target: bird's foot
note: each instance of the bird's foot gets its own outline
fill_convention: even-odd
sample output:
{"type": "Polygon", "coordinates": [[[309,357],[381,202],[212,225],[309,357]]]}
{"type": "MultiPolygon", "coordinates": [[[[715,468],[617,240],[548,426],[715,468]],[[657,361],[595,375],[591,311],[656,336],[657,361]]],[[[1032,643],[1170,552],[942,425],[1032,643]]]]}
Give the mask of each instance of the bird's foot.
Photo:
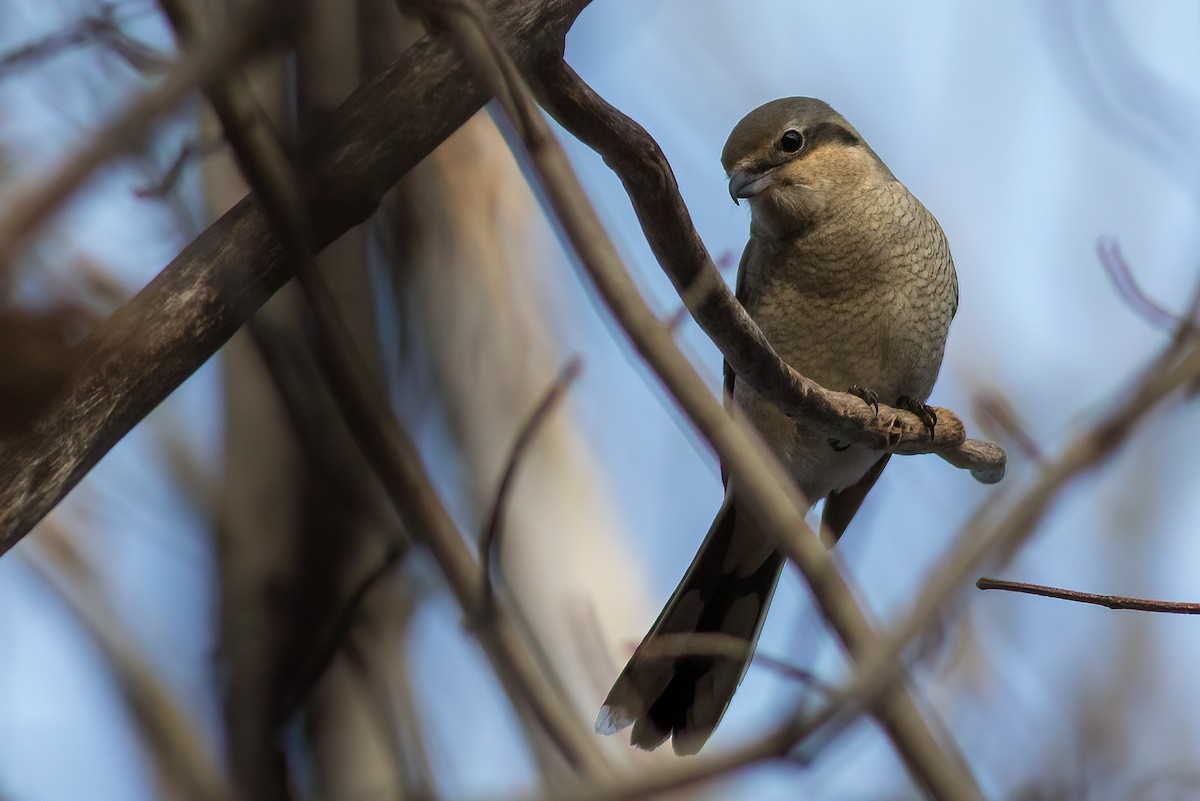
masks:
{"type": "MultiPolygon", "coordinates": [[[[874,416],[878,417],[879,407],[879,399],[878,395],[875,391],[864,388],[857,384],[852,384],[847,390],[848,393],[857,397],[873,408],[874,416]]],[[[831,438],[828,441],[833,450],[840,452],[847,450],[851,443],[843,443],[831,438]]]]}
{"type": "Polygon", "coordinates": [[[876,392],[872,390],[866,389],[857,384],[853,384],[848,388],[847,392],[857,397],[873,408],[874,414],[878,417],[879,407],[879,398],[876,392]]]}
{"type": "Polygon", "coordinates": [[[913,414],[927,427],[931,441],[934,437],[937,415],[933,407],[927,405],[908,396],[900,396],[895,403],[895,407],[913,414]]]}

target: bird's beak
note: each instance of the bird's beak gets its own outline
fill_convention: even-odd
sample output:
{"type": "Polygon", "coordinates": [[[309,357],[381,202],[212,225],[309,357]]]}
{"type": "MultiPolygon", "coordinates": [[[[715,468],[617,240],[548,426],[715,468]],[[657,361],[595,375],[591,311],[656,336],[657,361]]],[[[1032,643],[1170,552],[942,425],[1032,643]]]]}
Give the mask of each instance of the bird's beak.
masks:
{"type": "Polygon", "coordinates": [[[739,204],[740,200],[753,197],[773,185],[773,177],[770,172],[758,174],[735,168],[729,175],[729,193],[735,204],[739,204]]]}

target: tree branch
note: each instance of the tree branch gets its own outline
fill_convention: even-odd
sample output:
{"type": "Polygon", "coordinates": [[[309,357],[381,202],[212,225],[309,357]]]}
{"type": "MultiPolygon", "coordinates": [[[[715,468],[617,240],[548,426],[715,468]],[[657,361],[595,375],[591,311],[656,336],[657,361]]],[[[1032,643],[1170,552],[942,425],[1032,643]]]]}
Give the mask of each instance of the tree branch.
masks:
{"type": "MultiPolygon", "coordinates": [[[[149,285],[97,327],[79,348],[73,374],[56,401],[30,431],[18,438],[0,440],[0,554],[12,547],[135,425],[205,361],[292,275],[278,241],[254,197],[247,197],[192,242],[149,285]]],[[[332,116],[320,135],[300,149],[301,183],[314,248],[321,248],[371,214],[388,188],[484,104],[488,96],[440,37],[426,37],[402,54],[391,66],[358,89],[332,116]]],[[[567,30],[587,0],[496,0],[498,32],[520,63],[531,63],[560,55],[567,30]]]]}

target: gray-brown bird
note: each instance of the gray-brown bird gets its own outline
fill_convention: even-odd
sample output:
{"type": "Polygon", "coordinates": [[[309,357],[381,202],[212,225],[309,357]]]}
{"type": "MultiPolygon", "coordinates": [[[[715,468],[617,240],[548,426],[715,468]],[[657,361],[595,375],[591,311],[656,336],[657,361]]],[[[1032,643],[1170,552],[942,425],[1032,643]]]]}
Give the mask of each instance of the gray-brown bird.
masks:
{"type": "MultiPolygon", "coordinates": [[[[957,281],[947,241],[936,219],[897,179],[852,126],[826,103],[812,98],[783,98],[759,107],[737,123],[721,154],[733,200],[748,199],[751,212],[750,238],[740,261],[736,295],[781,357],[802,374],[824,386],[914,411],[932,428],[934,420],[925,403],[939,373],[949,326],[957,308],[957,281]]],[[[652,750],[671,737],[677,754],[697,753],[716,728],[746,670],[785,559],[738,508],[736,483],[728,482],[725,501],[681,583],[610,691],[597,721],[597,731],[611,734],[633,724],[632,744],[652,750]],[[656,637],[697,633],[729,634],[746,644],[744,659],[655,654],[656,637]]],[[[831,544],[839,539],[890,457],[858,445],[843,446],[797,423],[732,374],[725,364],[725,390],[787,467],[810,504],[825,498],[822,527],[831,544]]]]}

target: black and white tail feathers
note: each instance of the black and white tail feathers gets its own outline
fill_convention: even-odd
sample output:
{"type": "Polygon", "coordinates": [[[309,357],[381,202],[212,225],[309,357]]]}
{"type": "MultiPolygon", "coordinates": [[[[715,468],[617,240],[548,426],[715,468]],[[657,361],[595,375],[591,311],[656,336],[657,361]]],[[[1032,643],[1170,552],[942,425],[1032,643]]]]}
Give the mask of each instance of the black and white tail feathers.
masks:
{"type": "Polygon", "coordinates": [[[644,749],[655,749],[671,736],[676,754],[695,754],[717,727],[746,671],[781,571],[783,559],[727,497],[687,572],[660,615],[612,687],[596,722],[597,731],[609,735],[633,724],[631,744],[644,749]],[[746,643],[742,658],[692,655],[676,656],[662,652],[687,652],[687,634],[720,633],[746,643]],[[672,648],[655,648],[664,635],[682,635],[672,648]]]}

